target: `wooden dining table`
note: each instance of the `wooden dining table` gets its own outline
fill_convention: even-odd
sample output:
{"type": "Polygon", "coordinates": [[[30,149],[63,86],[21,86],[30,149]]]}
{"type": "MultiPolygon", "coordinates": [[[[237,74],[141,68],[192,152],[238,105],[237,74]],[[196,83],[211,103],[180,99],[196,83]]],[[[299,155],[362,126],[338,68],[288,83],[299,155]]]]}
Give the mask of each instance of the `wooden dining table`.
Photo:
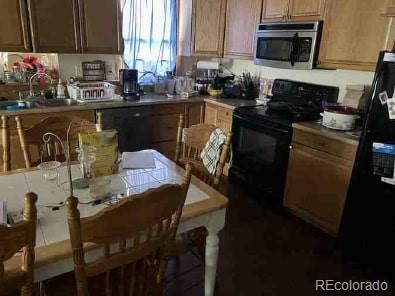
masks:
{"type": "MultiPolygon", "coordinates": [[[[66,167],[60,167],[59,172],[59,179],[55,182],[50,182],[44,179],[42,172],[36,168],[0,173],[0,199],[6,200],[9,213],[17,218],[23,207],[23,197],[28,192],[34,192],[38,195],[37,208],[38,217],[35,254],[34,281],[39,282],[72,271],[74,266],[64,203],[69,194],[66,167]]],[[[74,195],[80,200],[79,209],[82,217],[93,215],[110,204],[115,203],[124,197],[143,192],[149,189],[158,187],[163,184],[180,183],[185,170],[155,150],[150,150],[153,154],[155,162],[155,168],[145,169],[120,169],[119,173],[101,178],[104,184],[99,195],[97,189],[84,189],[74,190],[74,195]],[[100,196],[106,196],[105,202],[101,202],[100,196]]],[[[225,217],[228,200],[223,195],[195,177],[192,177],[178,230],[178,233],[183,233],[201,226],[206,227],[208,234],[206,239],[205,260],[205,295],[209,296],[213,295],[216,277],[217,263],[219,251],[219,239],[218,234],[225,224],[225,217]]],[[[21,257],[17,255],[5,263],[5,272],[12,272],[20,267],[21,257]]],[[[87,262],[101,255],[99,247],[90,246],[86,253],[87,262]]],[[[80,178],[81,174],[78,164],[71,165],[73,179],[80,178]]]]}

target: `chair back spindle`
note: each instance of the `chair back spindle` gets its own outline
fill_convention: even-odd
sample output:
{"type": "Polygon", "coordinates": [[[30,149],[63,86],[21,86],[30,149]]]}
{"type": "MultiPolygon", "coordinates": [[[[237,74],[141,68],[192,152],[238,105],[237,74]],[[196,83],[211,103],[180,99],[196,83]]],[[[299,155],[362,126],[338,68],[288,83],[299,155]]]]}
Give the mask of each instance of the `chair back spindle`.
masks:
{"type": "Polygon", "coordinates": [[[88,279],[102,275],[105,276],[105,295],[161,295],[159,291],[163,288],[163,283],[168,251],[174,241],[182,210],[186,197],[191,176],[191,167],[187,165],[185,174],[181,185],[164,185],[156,189],[152,189],[140,194],[124,198],[117,204],[109,206],[93,216],[81,218],[78,208],[78,199],[74,197],[67,198],[67,216],[73,253],[77,290],[79,296],[93,295],[88,279]],[[84,246],[87,242],[103,246],[103,256],[88,264],[85,259],[84,246]],[[116,277],[120,281],[116,285],[112,285],[116,277]],[[117,276],[113,276],[115,271],[117,276]]]}
{"type": "Polygon", "coordinates": [[[9,123],[9,119],[7,116],[3,115],[1,117],[1,138],[2,136],[1,143],[2,154],[3,166],[3,171],[5,172],[10,170],[11,169],[11,165],[10,144],[10,138],[9,123]]]}
{"type": "Polygon", "coordinates": [[[232,135],[230,131],[227,133],[225,142],[220,153],[220,159],[214,175],[211,175],[204,166],[202,161],[200,155],[210,137],[211,133],[218,128],[214,125],[204,124],[200,124],[194,125],[188,128],[184,128],[184,115],[181,114],[179,118],[175,158],[175,162],[183,166],[188,161],[193,167],[192,173],[204,182],[218,189],[226,162],[228,159],[230,152],[231,139],[232,135]]]}
{"type": "Polygon", "coordinates": [[[66,117],[48,117],[28,129],[24,129],[21,118],[18,116],[15,117],[20,144],[23,154],[26,168],[38,165],[41,161],[41,157],[42,155],[44,160],[64,160],[65,156],[63,151],[59,142],[51,139],[47,144],[43,144],[43,135],[48,132],[51,132],[59,136],[62,140],[66,141],[67,137],[67,131],[70,124],[71,124],[69,136],[70,142],[70,154],[72,159],[76,159],[77,154],[74,148],[77,146],[78,140],[78,133],[89,133],[102,130],[102,121],[100,113],[98,113],[98,117],[100,117],[97,124],[91,122],[80,118],[66,117]],[[39,159],[32,160],[31,147],[37,152],[39,159]]]}
{"type": "Polygon", "coordinates": [[[37,200],[37,195],[33,193],[29,193],[25,195],[24,204],[23,221],[11,226],[0,225],[0,295],[6,295],[11,291],[15,291],[15,283],[21,286],[20,293],[23,296],[31,296],[34,294],[33,283],[33,272],[35,256],[34,250],[36,238],[36,228],[37,212],[35,204],[37,200]],[[21,269],[16,278],[8,278],[4,268],[4,262],[14,256],[14,255],[22,249],[22,257],[21,269]]]}

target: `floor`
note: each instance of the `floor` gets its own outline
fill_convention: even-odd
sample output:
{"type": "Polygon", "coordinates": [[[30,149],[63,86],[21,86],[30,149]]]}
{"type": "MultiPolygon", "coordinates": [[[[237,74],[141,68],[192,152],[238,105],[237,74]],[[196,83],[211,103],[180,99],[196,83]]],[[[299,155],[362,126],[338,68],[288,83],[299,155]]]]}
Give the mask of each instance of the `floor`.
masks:
{"type": "MultiPolygon", "coordinates": [[[[320,279],[365,281],[378,279],[370,274],[361,271],[345,260],[335,249],[335,239],[286,212],[284,209],[267,206],[261,206],[238,187],[231,186],[227,194],[230,201],[227,213],[227,220],[225,229],[220,233],[220,253],[218,269],[216,294],[221,296],[244,295],[252,296],[257,295],[320,295],[315,290],[315,281],[320,279]]],[[[169,266],[169,282],[166,295],[181,295],[196,296],[204,294],[203,281],[203,267],[193,254],[185,254],[179,262],[171,262],[169,266]]],[[[387,294],[379,292],[379,295],[392,295],[394,290],[391,285],[387,294]]]]}

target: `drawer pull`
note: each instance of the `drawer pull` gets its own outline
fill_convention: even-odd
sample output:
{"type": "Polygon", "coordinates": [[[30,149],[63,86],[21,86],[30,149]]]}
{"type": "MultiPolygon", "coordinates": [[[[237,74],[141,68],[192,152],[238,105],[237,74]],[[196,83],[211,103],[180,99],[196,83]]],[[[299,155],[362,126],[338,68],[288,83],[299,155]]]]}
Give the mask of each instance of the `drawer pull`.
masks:
{"type": "Polygon", "coordinates": [[[140,113],[136,113],[132,115],[135,117],[141,117],[141,114],[140,113]]]}

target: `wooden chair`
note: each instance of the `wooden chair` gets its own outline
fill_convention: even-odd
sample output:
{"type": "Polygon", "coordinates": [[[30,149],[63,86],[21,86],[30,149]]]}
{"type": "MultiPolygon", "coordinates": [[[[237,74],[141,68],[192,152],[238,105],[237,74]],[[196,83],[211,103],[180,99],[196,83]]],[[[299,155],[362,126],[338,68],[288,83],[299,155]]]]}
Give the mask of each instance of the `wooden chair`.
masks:
{"type": "Polygon", "coordinates": [[[9,119],[7,116],[3,115],[2,117],[1,115],[1,138],[2,136],[1,143],[1,147],[0,145],[1,150],[3,165],[3,172],[8,171],[11,169],[10,148],[10,138],[9,123],[9,119]]]}
{"type": "MultiPolygon", "coordinates": [[[[176,152],[175,153],[175,162],[182,166],[187,162],[192,165],[192,174],[199,178],[204,182],[216,189],[219,188],[225,164],[229,156],[231,139],[232,135],[230,131],[227,134],[226,139],[221,151],[219,163],[218,164],[214,175],[211,175],[205,167],[200,157],[201,152],[205,146],[211,134],[217,127],[213,125],[205,124],[200,124],[194,125],[188,128],[184,128],[184,116],[181,114],[179,118],[178,127],[176,152]]],[[[206,230],[203,226],[178,236],[171,253],[171,256],[178,260],[180,255],[191,251],[204,261],[205,248],[206,230]]]]}
{"type": "Polygon", "coordinates": [[[74,148],[77,146],[78,140],[78,133],[88,133],[102,130],[102,118],[101,113],[98,113],[97,124],[91,122],[77,117],[48,117],[44,119],[30,128],[24,129],[20,116],[15,117],[20,144],[23,154],[26,168],[38,165],[41,160],[41,154],[44,153],[44,159],[49,159],[60,158],[64,161],[64,153],[62,150],[58,141],[52,141],[46,146],[43,145],[43,135],[48,132],[54,133],[64,141],[67,139],[67,131],[70,124],[72,122],[69,135],[70,141],[70,154],[72,159],[77,159],[77,154],[74,148]],[[32,147],[36,153],[36,160],[32,162],[31,149],[32,147]]]}
{"type": "Polygon", "coordinates": [[[219,187],[225,164],[229,156],[230,150],[231,136],[232,138],[231,132],[228,132],[226,139],[221,151],[219,163],[218,164],[214,175],[211,175],[204,166],[200,158],[200,154],[209,139],[210,135],[217,127],[213,125],[205,124],[200,124],[194,125],[188,128],[184,128],[184,116],[181,114],[179,118],[176,149],[175,156],[175,162],[183,166],[188,161],[192,166],[192,174],[196,176],[203,181],[216,189],[219,187]]]}
{"type": "Polygon", "coordinates": [[[20,295],[24,296],[33,295],[34,291],[33,280],[33,271],[35,256],[34,250],[36,238],[36,228],[37,212],[35,204],[38,196],[33,193],[29,193],[25,196],[23,217],[23,221],[9,227],[0,224],[0,295],[5,295],[15,292],[16,287],[20,287],[20,295]],[[4,262],[12,257],[22,249],[23,253],[21,257],[22,261],[21,269],[17,271],[7,271],[4,267],[4,262]]]}
{"type": "Polygon", "coordinates": [[[162,295],[168,248],[173,243],[191,178],[191,167],[187,165],[182,185],[164,185],[159,188],[149,190],[141,194],[127,197],[117,204],[108,207],[91,217],[81,218],[78,209],[78,199],[74,197],[69,197],[66,203],[67,207],[67,215],[74,261],[74,267],[78,296],[99,295],[101,290],[106,295],[162,295]],[[84,249],[85,243],[94,243],[103,246],[103,252],[104,256],[92,262],[86,263],[84,249]],[[105,274],[105,281],[88,282],[88,278],[94,277],[101,274],[105,274]],[[105,282],[105,289],[97,289],[94,294],[91,288],[105,282]],[[117,285],[112,285],[115,271],[117,275],[117,285]],[[110,244],[112,251],[115,244],[119,249],[110,253],[110,244]]]}

